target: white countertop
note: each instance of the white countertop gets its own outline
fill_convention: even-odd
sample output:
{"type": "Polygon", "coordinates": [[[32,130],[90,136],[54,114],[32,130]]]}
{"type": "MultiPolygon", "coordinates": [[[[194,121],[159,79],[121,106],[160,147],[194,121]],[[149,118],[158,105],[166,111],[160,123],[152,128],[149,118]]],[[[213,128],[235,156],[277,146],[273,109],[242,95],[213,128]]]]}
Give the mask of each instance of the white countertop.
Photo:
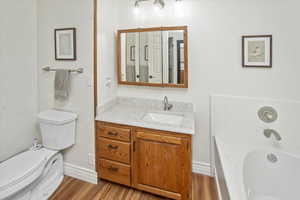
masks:
{"type": "Polygon", "coordinates": [[[179,133],[190,134],[195,134],[195,119],[192,104],[188,103],[178,102],[170,102],[174,106],[171,111],[163,111],[162,106],[163,106],[162,101],[157,100],[143,99],[119,97],[112,101],[102,106],[98,109],[98,113],[96,119],[97,121],[101,121],[120,124],[139,127],[159,130],[168,131],[179,133]],[[174,114],[179,114],[183,115],[183,120],[180,126],[164,124],[165,123],[150,122],[144,121],[143,118],[149,112],[161,113],[174,114]]]}

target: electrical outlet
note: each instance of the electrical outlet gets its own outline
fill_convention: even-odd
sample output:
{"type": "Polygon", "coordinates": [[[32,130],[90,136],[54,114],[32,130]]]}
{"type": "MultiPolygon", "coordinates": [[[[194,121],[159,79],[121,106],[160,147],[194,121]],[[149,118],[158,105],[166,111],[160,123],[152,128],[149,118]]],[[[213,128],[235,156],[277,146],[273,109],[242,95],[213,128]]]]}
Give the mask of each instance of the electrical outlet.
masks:
{"type": "Polygon", "coordinates": [[[91,166],[95,166],[95,154],[89,153],[88,156],[88,164],[91,166]]]}
{"type": "Polygon", "coordinates": [[[105,80],[105,86],[109,88],[113,87],[112,86],[112,78],[110,77],[106,77],[105,80]]]}
{"type": "Polygon", "coordinates": [[[89,88],[92,88],[93,86],[93,81],[90,77],[88,80],[88,84],[87,84],[89,88]]]}

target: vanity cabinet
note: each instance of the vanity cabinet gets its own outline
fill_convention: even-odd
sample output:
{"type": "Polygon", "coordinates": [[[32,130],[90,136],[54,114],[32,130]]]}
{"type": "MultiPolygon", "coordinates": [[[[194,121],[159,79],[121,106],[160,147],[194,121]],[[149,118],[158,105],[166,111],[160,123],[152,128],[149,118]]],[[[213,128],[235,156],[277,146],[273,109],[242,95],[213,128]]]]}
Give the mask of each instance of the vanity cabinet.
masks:
{"type": "Polygon", "coordinates": [[[190,178],[191,174],[191,161],[190,138],[186,137],[181,137],[176,134],[167,134],[164,132],[150,130],[136,129],[134,133],[133,140],[134,147],[133,152],[133,184],[135,188],[158,194],[174,199],[188,199],[190,192],[191,182],[190,178]]]}
{"type": "Polygon", "coordinates": [[[108,180],[121,184],[128,186],[131,186],[131,128],[125,127],[119,125],[96,122],[96,156],[97,170],[99,177],[108,180]]]}
{"type": "Polygon", "coordinates": [[[191,178],[192,174],[191,169],[191,136],[187,134],[182,134],[122,125],[103,122],[96,122],[97,131],[96,136],[96,146],[97,170],[99,178],[107,180],[166,197],[179,200],[189,200],[191,193],[191,178]]]}

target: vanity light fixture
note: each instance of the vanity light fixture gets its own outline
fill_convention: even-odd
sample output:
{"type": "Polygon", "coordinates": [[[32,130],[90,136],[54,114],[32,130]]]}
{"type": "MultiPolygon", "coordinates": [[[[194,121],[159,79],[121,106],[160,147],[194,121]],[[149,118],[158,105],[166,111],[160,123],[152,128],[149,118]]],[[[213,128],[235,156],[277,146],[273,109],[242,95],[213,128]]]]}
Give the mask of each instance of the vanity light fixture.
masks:
{"type": "MultiPolygon", "coordinates": [[[[160,6],[158,7],[164,8],[165,4],[164,0],[154,0],[154,5],[156,6],[160,6]]],[[[135,3],[135,7],[138,7],[140,2],[150,1],[152,0],[136,0],[135,3]]],[[[181,2],[183,0],[174,0],[177,2],[181,2]]]]}

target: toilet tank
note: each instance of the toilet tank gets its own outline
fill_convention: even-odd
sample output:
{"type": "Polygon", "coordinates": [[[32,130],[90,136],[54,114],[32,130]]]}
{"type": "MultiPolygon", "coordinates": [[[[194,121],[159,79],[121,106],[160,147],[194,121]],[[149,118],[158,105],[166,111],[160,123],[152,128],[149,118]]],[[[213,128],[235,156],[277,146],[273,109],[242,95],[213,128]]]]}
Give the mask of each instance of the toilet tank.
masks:
{"type": "Polygon", "coordinates": [[[46,148],[54,150],[62,150],[67,148],[75,144],[75,140],[76,124],[77,114],[76,114],[69,112],[54,110],[48,110],[41,112],[38,116],[38,120],[40,127],[42,138],[43,146],[46,148]]]}

